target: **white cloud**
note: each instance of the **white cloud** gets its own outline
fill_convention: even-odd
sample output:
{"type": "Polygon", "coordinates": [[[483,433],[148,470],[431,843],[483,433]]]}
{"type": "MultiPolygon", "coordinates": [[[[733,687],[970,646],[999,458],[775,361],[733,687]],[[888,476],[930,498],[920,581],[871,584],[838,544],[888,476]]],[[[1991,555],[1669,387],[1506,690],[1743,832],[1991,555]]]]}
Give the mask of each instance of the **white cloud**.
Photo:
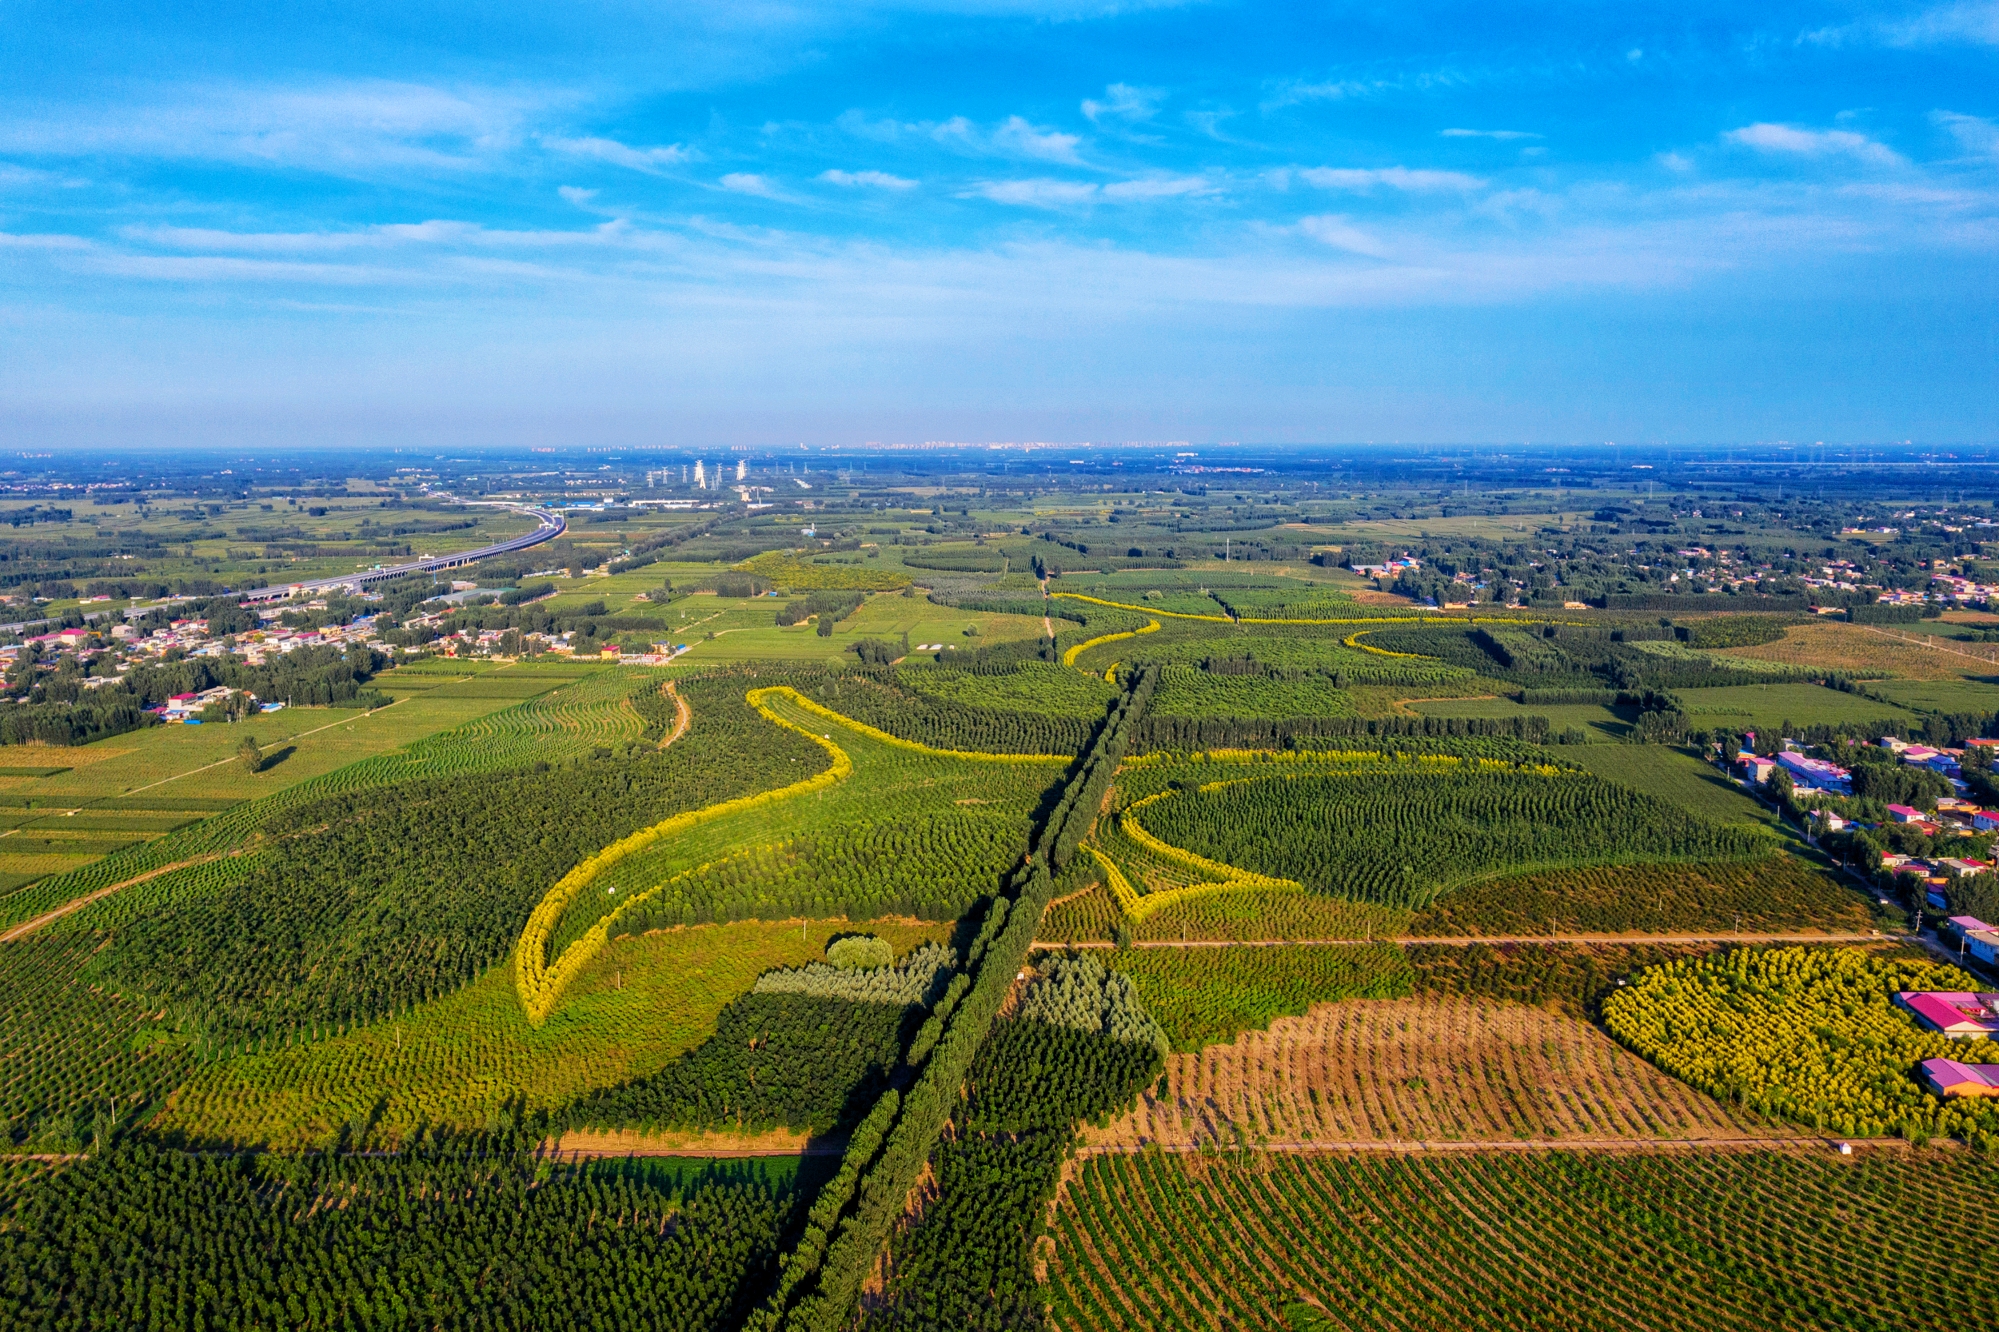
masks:
{"type": "Polygon", "coordinates": [[[942,121],[904,122],[891,119],[871,120],[857,110],[848,110],[835,122],[848,133],[882,142],[897,142],[913,138],[926,139],[940,146],[965,155],[1036,159],[1070,165],[1083,165],[1078,151],[1080,136],[1038,127],[1019,115],[1010,116],[989,133],[965,116],[954,116],[942,121]]]}
{"type": "Polygon", "coordinates": [[[1070,207],[1091,203],[1097,198],[1099,187],[1093,183],[1040,178],[1034,179],[981,182],[973,186],[966,197],[981,197],[1000,203],[1029,207],[1054,208],[1070,207]]]}
{"type": "Polygon", "coordinates": [[[563,186],[558,188],[558,195],[566,201],[578,207],[588,206],[600,192],[595,189],[587,189],[570,186],[563,186]]]}
{"type": "Polygon", "coordinates": [[[1106,118],[1131,122],[1149,120],[1155,115],[1164,94],[1160,90],[1140,88],[1122,83],[1113,83],[1106,88],[1104,100],[1086,99],[1081,103],[1082,113],[1093,123],[1100,123],[1106,118]]]}
{"type": "Polygon", "coordinates": [[[754,173],[728,173],[721,177],[719,183],[723,189],[733,192],[768,198],[779,197],[776,188],[764,176],[754,173]]]}
{"type": "Polygon", "coordinates": [[[1973,116],[1939,110],[1932,113],[1931,120],[1946,130],[1969,152],[1983,156],[1999,157],[1999,125],[1990,120],[1973,116]]]}
{"type": "Polygon", "coordinates": [[[1013,155],[1074,165],[1082,165],[1077,150],[1080,140],[1079,136],[1048,130],[1039,129],[1018,115],[1009,117],[992,135],[992,144],[999,151],[1013,155]]]}
{"type": "Polygon", "coordinates": [[[1195,197],[1218,192],[1214,181],[1198,176],[1149,176],[1103,184],[1044,178],[980,182],[958,197],[980,197],[1005,204],[1044,208],[1066,208],[1098,203],[1141,203],[1165,199],[1195,197]]]}
{"type": "Polygon", "coordinates": [[[692,160],[694,154],[681,144],[647,147],[637,147],[601,137],[567,138],[543,136],[538,141],[546,148],[563,154],[594,159],[649,174],[658,174],[666,169],[692,160]]]}
{"type": "Polygon", "coordinates": [[[1656,155],[1655,160],[1667,170],[1680,174],[1685,174],[1694,170],[1694,162],[1689,158],[1676,152],[1667,151],[1656,155]]]}
{"type": "Polygon", "coordinates": [[[1387,248],[1379,239],[1351,224],[1344,215],[1331,214],[1305,217],[1299,221],[1298,228],[1305,234],[1331,247],[1353,253],[1378,258],[1387,256],[1387,248]]]}
{"type": "Polygon", "coordinates": [[[1962,0],[1929,8],[1901,18],[1876,20],[1834,26],[1803,32],[1798,39],[1803,44],[1837,47],[1850,45],[1873,44],[1906,47],[1959,44],[1999,46],[1999,0],[1962,0]]]}
{"type": "Polygon", "coordinates": [[[1538,139],[1546,137],[1540,133],[1514,130],[1485,130],[1457,127],[1440,130],[1440,136],[1450,138],[1484,138],[1502,141],[1509,141],[1521,139],[1538,139]]]}
{"type": "Polygon", "coordinates": [[[865,187],[895,191],[905,191],[916,188],[919,182],[876,170],[865,170],[857,172],[830,169],[821,173],[818,179],[823,182],[846,187],[865,187]]]}
{"type": "Polygon", "coordinates": [[[1858,133],[1842,130],[1811,130],[1778,123],[1758,123],[1730,131],[1723,135],[1724,140],[1763,152],[1814,158],[1842,156],[1873,166],[1893,166],[1903,163],[1901,156],[1885,146],[1858,133]]]}
{"type": "Polygon", "coordinates": [[[361,80],[304,87],[214,86],[184,90],[171,100],[151,105],[48,107],[31,119],[0,123],[0,150],[274,164],[340,174],[369,174],[384,168],[460,171],[482,167],[519,143],[523,119],[545,101],[530,95],[477,89],[457,90],[379,80],[361,80]]]}
{"type": "Polygon", "coordinates": [[[1298,175],[1311,184],[1323,188],[1366,193],[1381,185],[1405,192],[1472,191],[1487,184],[1483,179],[1459,172],[1398,167],[1376,169],[1311,168],[1299,170],[1298,175]]]}
{"type": "Polygon", "coordinates": [[[1121,201],[1141,201],[1165,198],[1207,195],[1217,192],[1214,183],[1206,178],[1191,176],[1152,176],[1116,182],[1102,186],[1102,195],[1106,200],[1121,201]]]}
{"type": "Polygon", "coordinates": [[[1232,110],[1192,110],[1185,112],[1183,118],[1192,127],[1211,138],[1224,142],[1231,141],[1221,131],[1220,127],[1223,121],[1233,118],[1239,114],[1232,110]]]}

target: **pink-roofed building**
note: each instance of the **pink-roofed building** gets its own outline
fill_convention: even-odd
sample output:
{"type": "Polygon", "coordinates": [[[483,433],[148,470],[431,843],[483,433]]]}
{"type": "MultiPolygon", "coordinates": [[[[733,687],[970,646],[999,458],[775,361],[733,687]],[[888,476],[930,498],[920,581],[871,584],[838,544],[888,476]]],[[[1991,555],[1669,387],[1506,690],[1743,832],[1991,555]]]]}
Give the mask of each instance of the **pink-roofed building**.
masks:
{"type": "Polygon", "coordinates": [[[1921,821],[1923,817],[1922,811],[1905,805],[1891,804],[1886,807],[1889,814],[1894,821],[1904,823],[1921,821]]]}
{"type": "Polygon", "coordinates": [[[1970,1097],[1999,1097],[1999,1066],[1966,1064],[1947,1059],[1929,1059],[1919,1064],[1919,1072],[1923,1080],[1935,1094],[1947,1098],[1970,1097]]]}
{"type": "Polygon", "coordinates": [[[1946,923],[1946,929],[1957,934],[1967,934],[1972,931],[1990,931],[1996,928],[1973,915],[1951,916],[1946,923]]]}
{"type": "Polygon", "coordinates": [[[1976,994],[1965,992],[1897,992],[1896,1001],[1913,1014],[1922,1025],[1949,1037],[1961,1039],[1987,1039],[1999,1035],[1999,993],[1976,994]]]}

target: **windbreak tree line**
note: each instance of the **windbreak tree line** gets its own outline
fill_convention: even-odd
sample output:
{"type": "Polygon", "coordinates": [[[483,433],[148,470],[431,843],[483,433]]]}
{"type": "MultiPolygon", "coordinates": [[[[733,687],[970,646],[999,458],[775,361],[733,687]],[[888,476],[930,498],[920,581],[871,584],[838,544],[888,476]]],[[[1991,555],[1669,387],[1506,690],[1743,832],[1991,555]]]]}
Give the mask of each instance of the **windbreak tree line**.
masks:
{"type": "Polygon", "coordinates": [[[776,1286],[746,1326],[759,1332],[832,1332],[846,1323],[903,1206],[961,1098],[961,1091],[1035,934],[1054,889],[1054,875],[1071,859],[1102,804],[1134,729],[1157,685],[1157,671],[1141,669],[1073,770],[1058,802],[1037,829],[1026,862],[991,900],[967,955],[968,985],[952,984],[914,1039],[904,1061],[916,1074],[906,1093],[888,1092],[855,1132],[838,1174],[813,1203],[798,1245],[787,1256],[776,1286]]]}
{"type": "Polygon", "coordinates": [[[919,1332],[946,1327],[975,1332],[1026,1332],[1046,1325],[1032,1260],[1077,1124],[1127,1109],[1165,1067],[1158,1046],[1022,1017],[998,1022],[970,1069],[965,1100],[931,1159],[936,1190],[914,1223],[890,1244],[883,1292],[861,1319],[861,1332],[919,1332]]]}

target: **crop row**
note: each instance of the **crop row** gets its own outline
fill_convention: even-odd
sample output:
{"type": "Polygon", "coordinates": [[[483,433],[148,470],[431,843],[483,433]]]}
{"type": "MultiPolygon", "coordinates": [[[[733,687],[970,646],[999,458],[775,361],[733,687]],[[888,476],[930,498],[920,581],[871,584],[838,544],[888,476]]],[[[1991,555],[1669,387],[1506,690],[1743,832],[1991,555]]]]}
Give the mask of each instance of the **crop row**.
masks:
{"type": "Polygon", "coordinates": [[[1999,1169],[1987,1162],[1929,1154],[1849,1160],[1774,1152],[1705,1154],[1461,1154],[1391,1158],[1271,1155],[1176,1158],[1159,1152],[1088,1160],[1059,1201],[1048,1286],[1056,1329],[1095,1330],[1230,1327],[1252,1332],[1455,1328],[1650,1328],[1670,1332],[1819,1327],[1991,1326],[1999,1319],[1999,1296],[1983,1278],[1983,1255],[1961,1237],[1981,1233],[1999,1197],[1999,1169]]]}

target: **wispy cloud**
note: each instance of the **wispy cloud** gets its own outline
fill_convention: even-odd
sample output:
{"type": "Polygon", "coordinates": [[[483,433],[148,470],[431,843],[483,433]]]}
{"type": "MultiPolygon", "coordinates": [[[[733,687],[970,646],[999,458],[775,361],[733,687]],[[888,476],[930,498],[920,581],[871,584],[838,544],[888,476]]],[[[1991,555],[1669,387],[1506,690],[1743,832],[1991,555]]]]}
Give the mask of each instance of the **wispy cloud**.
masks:
{"type": "Polygon", "coordinates": [[[1380,258],[1388,255],[1388,248],[1378,238],[1354,225],[1343,215],[1330,214],[1305,217],[1298,222],[1298,229],[1306,235],[1333,248],[1370,257],[1380,258]]]}
{"type": "Polygon", "coordinates": [[[1482,178],[1454,171],[1396,167],[1368,169],[1346,168],[1305,168],[1297,172],[1301,179],[1321,188],[1366,193],[1381,187],[1407,192],[1470,191],[1482,188],[1487,183],[1482,178]]]}
{"type": "Polygon", "coordinates": [[[723,174],[718,183],[723,189],[731,192],[773,199],[781,196],[776,186],[761,174],[740,172],[723,174]]]}
{"type": "Polygon", "coordinates": [[[1107,86],[1103,100],[1085,99],[1081,104],[1082,113],[1093,123],[1101,124],[1105,120],[1136,122],[1150,120],[1156,113],[1165,94],[1160,90],[1137,87],[1122,83],[1114,83],[1107,86]]]}
{"type": "Polygon", "coordinates": [[[1044,208],[1067,208],[1100,203],[1138,203],[1215,194],[1219,187],[1206,177],[1157,175],[1130,179],[1103,184],[1045,178],[978,182],[960,197],[979,197],[1011,205],[1044,208]]]}
{"type": "Polygon", "coordinates": [[[1999,125],[1991,120],[1963,114],[1939,110],[1932,113],[1931,119],[1953,136],[1964,149],[1979,156],[1999,157],[1999,125]]]}
{"type": "Polygon", "coordinates": [[[836,169],[829,169],[819,174],[818,179],[826,183],[851,188],[860,187],[898,191],[914,190],[920,182],[877,170],[867,170],[852,172],[836,169]]]}
{"type": "Polygon", "coordinates": [[[849,110],[835,121],[846,132],[880,142],[905,142],[921,139],[963,155],[1039,160],[1069,165],[1083,165],[1079,154],[1080,136],[1037,126],[1018,114],[1011,116],[989,131],[963,115],[939,121],[904,122],[891,119],[871,120],[857,110],[849,110]]]}
{"type": "Polygon", "coordinates": [[[1442,137],[1451,138],[1481,138],[1502,141],[1510,141],[1524,139],[1539,139],[1546,136],[1536,132],[1501,129],[1478,129],[1454,127],[1444,129],[1439,132],[1442,137]]]}
{"type": "Polygon", "coordinates": [[[571,186],[560,186],[557,192],[559,196],[574,206],[585,207],[592,203],[600,191],[571,186]]]}
{"type": "Polygon", "coordinates": [[[1081,141],[1079,136],[1036,127],[1022,117],[1016,115],[1008,118],[992,135],[992,144],[999,151],[1022,157],[1081,166],[1078,148],[1081,141]]]}
{"type": "Polygon", "coordinates": [[[1813,29],[1800,34],[1800,43],[1821,46],[1879,45],[1910,47],[1961,44],[1999,46],[1999,0],[1959,0],[1955,3],[1933,6],[1893,18],[1883,17],[1813,29]]]}
{"type": "Polygon", "coordinates": [[[544,147],[556,153],[598,160],[629,169],[652,174],[658,174],[691,161],[695,155],[681,144],[646,147],[639,147],[600,137],[568,138],[542,135],[538,140],[544,147]]]}
{"type": "Polygon", "coordinates": [[[979,182],[972,186],[965,197],[982,197],[995,202],[1012,205],[1042,208],[1060,208],[1084,205],[1094,202],[1100,190],[1096,183],[1042,178],[979,182]]]}
{"type": "Polygon", "coordinates": [[[548,100],[527,94],[370,80],[329,83],[308,87],[209,86],[186,89],[147,105],[44,107],[33,117],[0,123],[0,151],[259,163],[345,174],[363,174],[384,168],[462,171],[483,166],[519,143],[526,118],[548,100]]]}
{"type": "Polygon", "coordinates": [[[1757,123],[1730,131],[1723,135],[1725,141],[1766,153],[1809,158],[1845,157],[1872,166],[1893,166],[1902,164],[1904,159],[1890,148],[1859,133],[1843,130],[1815,130],[1777,123],[1757,123]]]}

